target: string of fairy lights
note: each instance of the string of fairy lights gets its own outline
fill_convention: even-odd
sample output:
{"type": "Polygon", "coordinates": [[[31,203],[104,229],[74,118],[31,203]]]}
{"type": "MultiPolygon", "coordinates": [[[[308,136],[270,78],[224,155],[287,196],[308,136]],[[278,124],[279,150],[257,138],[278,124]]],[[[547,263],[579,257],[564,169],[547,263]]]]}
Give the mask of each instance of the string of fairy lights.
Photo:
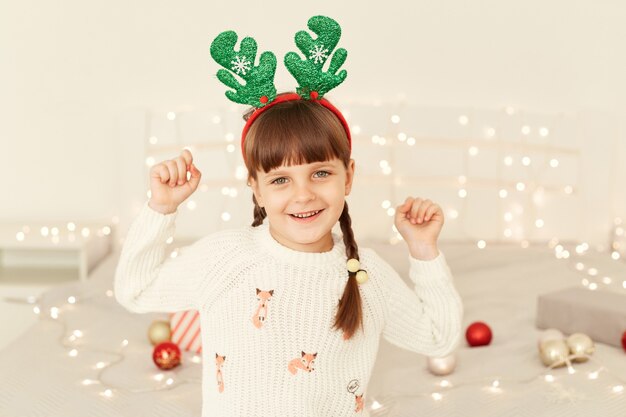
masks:
{"type": "MultiPolygon", "coordinates": [[[[372,151],[389,157],[378,159],[379,174],[371,175],[359,173],[359,182],[365,184],[387,184],[389,197],[380,201],[380,207],[389,216],[379,218],[389,226],[389,243],[396,244],[403,239],[393,224],[397,187],[403,185],[427,186],[435,185],[443,189],[454,188],[459,201],[444,201],[446,216],[453,221],[470,222],[463,213],[467,211],[467,202],[474,188],[491,188],[501,201],[501,237],[489,240],[494,243],[519,241],[524,247],[534,237],[533,232],[545,228],[547,219],[540,215],[540,209],[549,195],[574,196],[578,192],[581,168],[581,157],[579,149],[551,144],[549,140],[558,129],[555,122],[534,126],[521,119],[514,140],[503,140],[496,124],[476,127],[470,114],[460,114],[457,119],[448,121],[466,129],[471,137],[457,138],[410,135],[399,114],[392,113],[381,128],[385,133],[366,133],[357,120],[350,122],[354,142],[361,142],[354,149],[370,146],[386,148],[388,152],[372,151]],[[450,149],[463,152],[461,175],[437,177],[417,177],[396,168],[396,156],[406,148],[424,149],[450,149]],[[483,151],[495,151],[497,156],[495,178],[481,178],[469,174],[471,162],[483,151]],[[577,168],[571,182],[557,185],[542,180],[542,176],[550,170],[559,170],[561,156],[574,160],[577,168]],[[518,169],[518,179],[511,178],[514,169],[518,169]],[[478,130],[483,136],[474,134],[478,130]]],[[[150,113],[145,148],[145,163],[148,168],[157,163],[157,155],[176,156],[184,146],[194,153],[205,151],[223,151],[224,159],[232,175],[220,180],[203,180],[199,187],[199,195],[191,196],[183,205],[189,211],[197,210],[199,196],[210,189],[221,188],[223,197],[220,202],[220,219],[225,224],[233,219],[233,213],[227,209],[228,198],[237,198],[245,190],[247,173],[240,154],[234,127],[230,130],[228,120],[236,119],[237,106],[210,116],[211,131],[222,132],[223,139],[199,141],[184,137],[182,126],[186,113],[150,113]],[[163,118],[175,124],[170,134],[161,139],[151,120],[163,118]]],[[[520,111],[507,106],[503,112],[509,116],[517,115],[520,111]]],[[[484,248],[489,239],[481,238],[475,241],[479,248],[484,248]]],[[[349,121],[351,111],[348,105],[344,114],[349,121]]],[[[145,193],[150,198],[150,190],[145,193]]]]}
{"type": "MultiPolygon", "coordinates": [[[[453,220],[461,218],[472,186],[491,188],[504,203],[517,193],[526,195],[526,210],[515,211],[515,206],[502,211],[502,238],[507,242],[517,242],[523,248],[529,248],[532,243],[523,226],[514,224],[515,217],[525,217],[536,230],[545,227],[547,220],[537,215],[537,208],[543,200],[536,196],[551,193],[567,196],[578,192],[578,177],[572,183],[559,186],[541,184],[541,174],[547,170],[560,168],[559,155],[568,155],[580,161],[579,150],[559,147],[544,143],[529,143],[524,140],[535,130],[539,137],[548,139],[554,130],[553,126],[533,126],[527,123],[519,126],[520,142],[506,143],[498,140],[498,129],[494,126],[485,126],[483,130],[484,138],[458,139],[411,136],[402,129],[402,118],[397,114],[389,114],[390,130],[385,134],[366,135],[358,123],[352,123],[351,129],[356,140],[370,142],[371,146],[396,147],[402,153],[402,147],[447,147],[453,149],[465,148],[463,160],[464,173],[474,157],[484,149],[496,150],[499,162],[495,179],[473,178],[466,174],[434,181],[443,186],[455,187],[461,206],[450,205],[446,209],[447,217],[453,220]],[[501,175],[503,171],[517,164],[527,168],[536,163],[528,156],[532,152],[542,152],[548,156],[542,170],[529,171],[527,179],[507,180],[501,175]],[[529,153],[516,160],[512,153],[529,153]]],[[[70,357],[78,357],[83,350],[116,358],[97,361],[86,368],[82,386],[99,385],[99,395],[113,399],[117,391],[132,392],[153,392],[172,389],[183,384],[201,384],[200,378],[186,378],[179,375],[176,370],[164,371],[155,368],[151,385],[134,389],[120,386],[107,379],[107,371],[121,364],[127,357],[128,339],[120,340],[117,349],[105,349],[91,345],[85,338],[83,330],[69,327],[64,317],[66,305],[78,307],[103,294],[69,295],[55,305],[44,305],[42,297],[4,298],[8,301],[33,305],[33,311],[40,319],[56,323],[60,327],[59,346],[70,357]]],[[[199,187],[200,194],[214,188],[222,193],[220,221],[227,223],[234,218],[227,208],[226,200],[238,198],[244,189],[247,172],[239,154],[235,134],[225,129],[223,141],[202,143],[193,143],[180,136],[181,128],[177,125],[175,143],[161,143],[157,133],[148,131],[145,143],[145,163],[148,168],[157,162],[156,154],[168,153],[177,154],[182,147],[189,147],[193,152],[203,150],[223,150],[232,177],[218,180],[203,179],[199,187]]],[[[556,364],[527,379],[515,379],[502,376],[481,378],[470,381],[453,381],[453,376],[440,378],[428,391],[406,394],[391,393],[367,400],[374,415],[389,414],[403,397],[429,398],[436,402],[442,401],[460,387],[475,386],[487,393],[502,394],[510,387],[538,383],[551,384],[580,372],[569,360],[565,371],[556,369],[556,364]]],[[[556,259],[566,261],[569,267],[582,274],[580,285],[595,291],[601,286],[626,290],[626,281],[603,273],[585,255],[593,251],[614,261],[623,261],[626,238],[622,219],[618,217],[613,219],[611,240],[606,247],[592,248],[585,242],[571,243],[554,238],[547,242],[556,259]]],[[[427,178],[416,179],[405,175],[396,168],[395,152],[391,152],[389,158],[379,160],[380,175],[362,177],[361,182],[379,181],[390,185],[389,197],[379,203],[390,224],[389,244],[396,244],[403,240],[390,219],[394,216],[395,186],[418,181],[423,185],[427,178]]],[[[597,367],[586,373],[588,382],[597,381],[603,376],[612,380],[607,389],[608,395],[622,395],[626,381],[606,367],[596,358],[586,355],[587,361],[597,367]]],[[[66,239],[75,239],[78,232],[87,238],[93,231],[69,221],[65,227],[51,225],[40,228],[39,234],[54,243],[66,239]]],[[[27,244],[32,228],[25,224],[15,235],[16,240],[27,244]]],[[[162,117],[173,123],[180,123],[180,114],[168,112],[164,114],[152,114],[151,118],[162,117]]],[[[460,114],[455,122],[462,126],[470,126],[472,122],[471,114],[460,114]]],[[[184,203],[184,208],[191,211],[198,209],[198,201],[193,196],[184,203]]],[[[178,252],[172,236],[167,241],[172,247],[167,256],[176,257],[178,252]]],[[[214,115],[210,122],[219,126],[226,117],[222,115],[214,115]]],[[[95,232],[97,236],[108,236],[112,230],[107,226],[95,232]]],[[[475,243],[479,250],[487,247],[487,239],[478,239],[475,243]]],[[[197,355],[192,355],[191,362],[201,363],[202,359],[197,355]]],[[[505,113],[512,116],[517,110],[506,107],[505,113]]],[[[104,295],[109,298],[113,297],[113,291],[109,288],[104,295]]],[[[114,217],[111,223],[118,224],[120,218],[114,217]]],[[[344,114],[349,119],[349,108],[344,114]]]]}
{"type": "MultiPolygon", "coordinates": [[[[93,291],[80,294],[69,294],[66,298],[45,303],[42,297],[13,298],[6,301],[33,305],[33,311],[41,320],[56,323],[60,329],[58,344],[68,357],[76,358],[84,351],[101,354],[106,358],[85,366],[85,377],[80,383],[85,386],[99,385],[98,395],[113,399],[118,391],[134,393],[154,392],[173,389],[184,384],[201,384],[201,378],[180,377],[175,370],[163,371],[155,369],[151,378],[154,382],[147,386],[136,388],[128,388],[107,380],[106,372],[115,366],[119,366],[127,357],[126,350],[129,345],[129,339],[120,340],[116,349],[104,349],[99,346],[91,345],[85,337],[82,329],[70,327],[64,316],[72,311],[77,314],[77,307],[101,296],[113,298],[113,289],[107,289],[102,294],[93,291]],[[95,376],[90,376],[95,370],[95,376]]],[[[426,398],[436,402],[442,401],[457,389],[464,387],[480,387],[482,392],[490,394],[502,394],[507,390],[534,383],[545,383],[549,385],[564,381],[570,376],[583,372],[576,369],[575,360],[582,358],[595,366],[593,370],[585,371],[586,379],[591,383],[602,379],[607,395],[623,395],[626,379],[609,369],[599,360],[588,354],[571,354],[565,359],[566,371],[557,369],[563,366],[563,362],[553,363],[542,371],[527,378],[509,378],[502,375],[480,378],[468,381],[453,381],[454,376],[439,377],[430,390],[408,394],[402,394],[391,392],[367,400],[373,415],[389,415],[403,398],[417,399],[426,398]]],[[[586,243],[570,244],[560,244],[553,240],[547,245],[555,251],[556,259],[565,259],[574,265],[574,269],[584,274],[597,276],[598,269],[590,266],[581,268],[581,260],[590,249],[586,243]],[[572,252],[567,258],[563,256],[564,251],[572,252]]],[[[580,284],[591,290],[595,289],[586,276],[580,284]]],[[[194,363],[202,363],[202,358],[194,353],[190,360],[194,363]]],[[[173,257],[178,249],[174,248],[168,252],[173,257]]],[[[603,284],[610,285],[615,283],[603,279],[603,284]]],[[[626,290],[626,280],[622,284],[626,290]]],[[[555,388],[557,395],[560,387],[555,388]]],[[[566,392],[558,395],[570,395],[566,392]]]]}

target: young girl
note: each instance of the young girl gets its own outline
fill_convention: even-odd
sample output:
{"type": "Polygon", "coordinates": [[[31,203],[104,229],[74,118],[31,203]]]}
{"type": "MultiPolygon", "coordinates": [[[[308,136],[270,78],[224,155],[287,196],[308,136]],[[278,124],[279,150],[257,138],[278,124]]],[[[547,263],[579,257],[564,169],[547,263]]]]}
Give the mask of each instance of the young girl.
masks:
{"type": "Polygon", "coordinates": [[[254,204],[254,220],[251,226],[219,231],[181,249],[175,258],[165,257],[166,240],[174,234],[177,207],[197,189],[201,176],[188,149],[179,156],[153,166],[150,171],[151,195],[131,227],[124,242],[115,278],[115,299],[131,312],[174,312],[192,309],[200,311],[203,367],[203,416],[278,416],[285,417],[370,415],[364,405],[369,380],[381,336],[396,346],[436,358],[450,354],[458,344],[461,334],[462,304],[443,254],[436,244],[445,219],[440,207],[428,199],[409,197],[396,208],[395,225],[409,248],[411,290],[393,268],[369,248],[359,248],[354,238],[345,196],[350,195],[355,169],[354,159],[350,159],[351,141],[345,120],[329,102],[292,94],[278,95],[271,106],[247,114],[242,147],[254,204]],[[343,236],[331,232],[339,220],[343,236]]]}

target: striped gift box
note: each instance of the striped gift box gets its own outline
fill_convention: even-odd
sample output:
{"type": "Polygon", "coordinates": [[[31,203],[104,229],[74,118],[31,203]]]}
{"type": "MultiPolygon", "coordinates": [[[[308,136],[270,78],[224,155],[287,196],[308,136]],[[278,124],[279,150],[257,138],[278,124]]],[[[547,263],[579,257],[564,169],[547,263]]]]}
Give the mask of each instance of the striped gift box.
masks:
{"type": "Polygon", "coordinates": [[[177,344],[179,348],[183,350],[197,353],[201,353],[202,349],[200,322],[199,312],[195,310],[189,310],[170,314],[171,340],[173,343],[177,344]]]}

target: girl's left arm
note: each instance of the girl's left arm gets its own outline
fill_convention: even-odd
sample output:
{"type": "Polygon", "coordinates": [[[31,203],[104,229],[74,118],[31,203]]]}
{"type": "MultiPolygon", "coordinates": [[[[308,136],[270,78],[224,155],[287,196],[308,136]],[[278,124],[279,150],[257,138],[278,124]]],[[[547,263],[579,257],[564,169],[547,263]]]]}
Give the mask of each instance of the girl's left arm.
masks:
{"type": "Polygon", "coordinates": [[[462,301],[453,283],[453,278],[443,253],[439,252],[435,260],[421,261],[409,255],[410,268],[409,276],[414,288],[410,289],[395,270],[388,265],[385,272],[388,292],[385,322],[382,334],[387,341],[402,348],[432,357],[440,357],[448,355],[457,347],[460,340],[463,311],[462,301]]]}
{"type": "Polygon", "coordinates": [[[444,223],[444,217],[440,206],[428,199],[408,197],[403,204],[396,208],[395,225],[408,247],[410,267],[409,276],[415,289],[411,290],[392,268],[385,273],[388,277],[387,317],[383,335],[389,342],[406,349],[430,356],[440,357],[449,354],[457,345],[460,339],[463,308],[461,299],[453,283],[452,275],[444,256],[437,248],[437,241],[444,223]]]}

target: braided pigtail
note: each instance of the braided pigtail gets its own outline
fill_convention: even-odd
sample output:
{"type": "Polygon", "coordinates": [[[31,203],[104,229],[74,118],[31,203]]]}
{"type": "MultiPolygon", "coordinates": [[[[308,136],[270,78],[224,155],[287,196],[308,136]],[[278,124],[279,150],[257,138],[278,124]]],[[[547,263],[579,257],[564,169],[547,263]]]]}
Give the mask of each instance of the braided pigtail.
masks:
{"type": "MultiPolygon", "coordinates": [[[[333,328],[342,329],[344,333],[344,339],[347,340],[353,336],[359,326],[363,329],[363,321],[359,285],[356,279],[356,272],[349,272],[349,278],[345,287],[342,297],[339,301],[338,309],[333,328]]],[[[348,210],[348,205],[345,201],[343,210],[339,220],[343,235],[344,244],[346,248],[347,259],[354,259],[359,260],[358,249],[353,233],[351,225],[351,219],[348,210]]]]}
{"type": "Polygon", "coordinates": [[[254,227],[256,227],[262,224],[264,219],[265,219],[266,215],[265,209],[260,207],[258,203],[254,194],[252,196],[254,204],[254,219],[252,225],[254,227]]]}

